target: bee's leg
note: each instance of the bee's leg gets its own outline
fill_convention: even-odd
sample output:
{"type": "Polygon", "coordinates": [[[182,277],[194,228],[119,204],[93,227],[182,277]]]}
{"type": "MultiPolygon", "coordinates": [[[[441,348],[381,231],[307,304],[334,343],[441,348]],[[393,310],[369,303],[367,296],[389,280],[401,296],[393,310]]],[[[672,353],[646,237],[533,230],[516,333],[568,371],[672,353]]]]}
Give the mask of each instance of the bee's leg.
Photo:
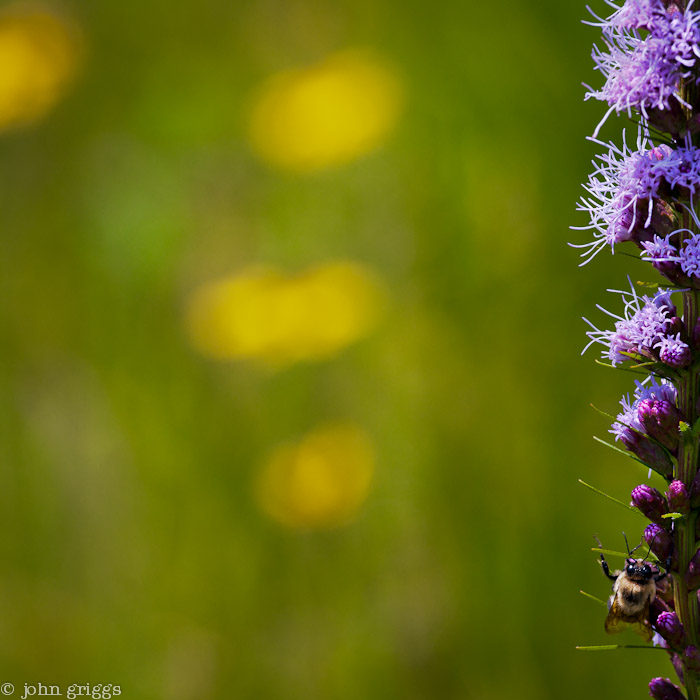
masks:
{"type": "Polygon", "coordinates": [[[657,583],[665,579],[669,574],[672,558],[670,555],[665,562],[665,570],[664,572],[654,576],[654,581],[657,583]]]}
{"type": "MultiPolygon", "coordinates": [[[[604,573],[610,580],[615,581],[617,580],[617,576],[610,573],[609,567],[601,551],[600,557],[601,561],[601,565],[604,573]]],[[[600,549],[602,549],[602,544],[598,538],[594,537],[598,543],[600,549]]]]}

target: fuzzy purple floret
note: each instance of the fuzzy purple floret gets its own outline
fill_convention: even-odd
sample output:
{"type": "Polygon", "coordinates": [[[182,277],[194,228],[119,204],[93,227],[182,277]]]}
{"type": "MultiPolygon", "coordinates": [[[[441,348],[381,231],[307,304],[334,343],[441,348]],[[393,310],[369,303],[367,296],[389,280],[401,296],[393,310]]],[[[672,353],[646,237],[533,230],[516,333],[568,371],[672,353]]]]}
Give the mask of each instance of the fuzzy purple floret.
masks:
{"type": "Polygon", "coordinates": [[[631,114],[633,109],[639,111],[646,119],[651,109],[670,110],[672,98],[685,105],[678,93],[678,82],[688,75],[700,53],[699,14],[689,9],[683,12],[674,7],[667,9],[659,2],[637,2],[620,9],[607,20],[599,23],[603,33],[605,48],[594,47],[593,58],[597,68],[606,79],[601,90],[590,89],[585,98],[594,98],[607,102],[613,112],[631,114]],[[648,36],[641,37],[638,28],[648,30],[648,36]]]}
{"type": "Polygon", "coordinates": [[[625,301],[624,317],[616,316],[598,307],[616,319],[615,330],[599,330],[589,320],[583,318],[593,329],[586,334],[591,339],[584,351],[593,343],[598,342],[608,349],[602,353],[614,366],[630,359],[626,353],[651,355],[651,351],[657,347],[671,330],[676,312],[675,307],[670,300],[670,291],[661,289],[652,297],[645,296],[639,297],[632,286],[632,292],[619,292],[625,301]]]}
{"type": "Polygon", "coordinates": [[[618,148],[615,144],[598,142],[609,150],[597,157],[598,162],[594,161],[594,170],[584,187],[588,194],[580,199],[576,209],[587,213],[591,223],[580,230],[593,230],[593,242],[577,246],[584,249],[583,255],[587,262],[608,245],[614,250],[615,244],[630,240],[637,228],[646,228],[650,225],[653,212],[653,200],[658,194],[664,175],[666,161],[674,153],[666,146],[654,147],[640,130],[637,141],[637,150],[631,151],[623,137],[623,148],[618,148]]]}

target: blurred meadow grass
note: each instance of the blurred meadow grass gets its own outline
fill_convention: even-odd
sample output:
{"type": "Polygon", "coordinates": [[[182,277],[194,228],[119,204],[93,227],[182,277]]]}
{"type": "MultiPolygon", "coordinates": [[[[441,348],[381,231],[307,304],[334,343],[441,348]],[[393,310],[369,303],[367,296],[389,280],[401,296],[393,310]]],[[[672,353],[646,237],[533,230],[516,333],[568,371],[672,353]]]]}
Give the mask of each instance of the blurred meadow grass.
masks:
{"type": "MultiPolygon", "coordinates": [[[[566,242],[586,240],[567,226],[584,223],[573,210],[596,148],[585,141],[603,111],[583,101],[582,81],[594,81],[589,54],[596,31],[582,25],[583,3],[444,3],[294,0],[76,3],[0,7],[0,272],[2,436],[0,447],[0,683],[118,683],[128,699],[542,699],[645,696],[648,676],[672,673],[662,653],[631,650],[593,654],[574,651],[575,644],[604,644],[603,609],[578,594],[580,587],[602,599],[609,589],[591,550],[594,532],[613,550],[640,535],[644,521],[579,486],[579,477],[624,500],[644,471],[590,439],[609,428],[588,402],[612,413],[632,380],[578,356],[586,340],[583,321],[635,267],[628,257],[603,255],[583,270],[566,242]]],[[[611,120],[604,134],[617,139],[621,123],[611,120]]]]}

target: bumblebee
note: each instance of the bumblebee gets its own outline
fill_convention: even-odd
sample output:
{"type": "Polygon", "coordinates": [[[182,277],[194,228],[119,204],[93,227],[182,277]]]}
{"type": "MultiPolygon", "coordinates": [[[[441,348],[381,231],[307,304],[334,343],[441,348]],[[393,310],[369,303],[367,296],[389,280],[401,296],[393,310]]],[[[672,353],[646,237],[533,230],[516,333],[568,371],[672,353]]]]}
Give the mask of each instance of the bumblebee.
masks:
{"type": "MultiPolygon", "coordinates": [[[[618,633],[627,628],[631,628],[647,642],[651,641],[653,634],[650,619],[650,607],[656,596],[658,583],[667,578],[670,561],[666,565],[666,570],[662,573],[645,559],[636,559],[631,556],[641,544],[630,551],[627,545],[628,556],[623,570],[612,573],[601,551],[600,555],[602,568],[605,575],[614,582],[612,588],[613,592],[608,601],[608,614],[605,621],[605,631],[610,634],[618,633]]],[[[603,545],[596,539],[601,550],[603,545]]]]}

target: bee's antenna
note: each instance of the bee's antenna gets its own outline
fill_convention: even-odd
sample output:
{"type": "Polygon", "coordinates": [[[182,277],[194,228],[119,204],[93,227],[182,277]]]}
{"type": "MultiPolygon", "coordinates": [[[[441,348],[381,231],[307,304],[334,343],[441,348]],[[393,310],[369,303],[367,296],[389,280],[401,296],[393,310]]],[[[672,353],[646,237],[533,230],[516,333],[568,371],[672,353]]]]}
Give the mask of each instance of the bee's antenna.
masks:
{"type": "Polygon", "coordinates": [[[656,537],[658,534],[658,530],[654,535],[650,543],[649,544],[649,548],[647,554],[644,561],[648,561],[649,556],[651,552],[652,547],[656,537]]]}
{"type": "Polygon", "coordinates": [[[626,534],[623,530],[623,534],[622,532],[625,541],[626,547],[629,557],[631,557],[632,553],[629,548],[628,540],[627,539],[626,534]]]}

